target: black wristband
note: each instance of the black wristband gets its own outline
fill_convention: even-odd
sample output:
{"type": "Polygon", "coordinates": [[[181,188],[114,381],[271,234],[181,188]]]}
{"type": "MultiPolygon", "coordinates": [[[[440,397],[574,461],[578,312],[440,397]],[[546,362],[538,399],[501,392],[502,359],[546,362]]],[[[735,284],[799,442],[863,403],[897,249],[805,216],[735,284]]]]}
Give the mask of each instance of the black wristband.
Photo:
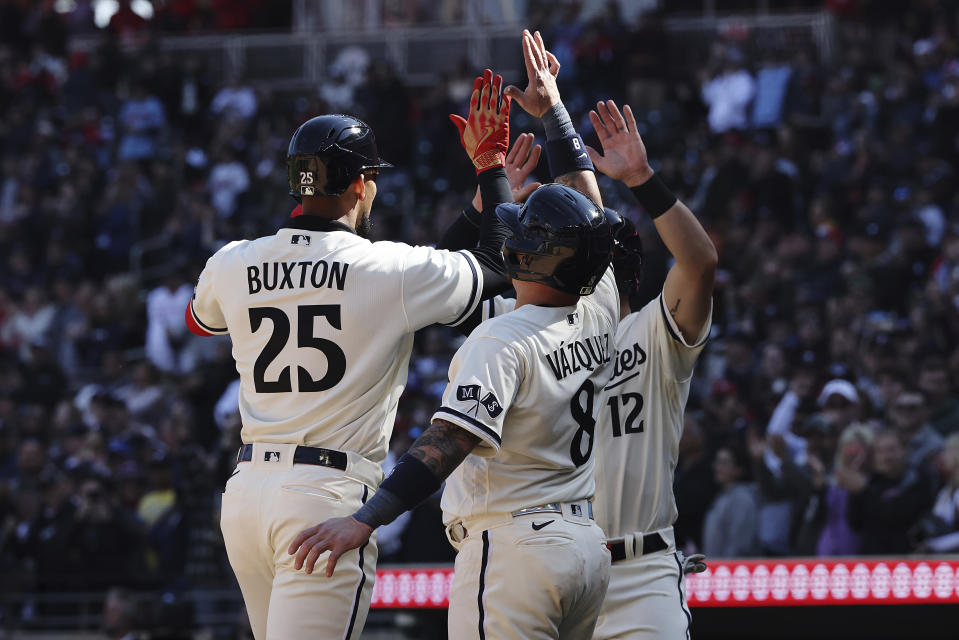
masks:
{"type": "Polygon", "coordinates": [[[650,179],[640,185],[630,189],[640,204],[652,219],[659,217],[675,205],[678,200],[658,175],[654,174],[650,179]]]}
{"type": "Polygon", "coordinates": [[[385,489],[398,497],[407,509],[411,509],[440,489],[441,481],[425,463],[406,452],[399,460],[390,474],[383,482],[380,488],[385,489]]]}
{"type": "Polygon", "coordinates": [[[547,140],[545,147],[549,169],[553,178],[575,171],[593,171],[594,168],[581,137],[575,134],[555,140],[547,140]]]}

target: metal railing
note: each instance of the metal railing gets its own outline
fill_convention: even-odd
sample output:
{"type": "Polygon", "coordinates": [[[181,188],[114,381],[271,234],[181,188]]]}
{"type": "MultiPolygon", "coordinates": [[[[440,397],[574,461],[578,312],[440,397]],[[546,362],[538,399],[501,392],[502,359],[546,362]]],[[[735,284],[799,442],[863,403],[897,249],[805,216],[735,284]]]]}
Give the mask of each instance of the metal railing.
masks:
{"type": "MultiPolygon", "coordinates": [[[[282,90],[316,87],[329,75],[330,66],[345,49],[354,47],[364,51],[372,61],[387,60],[409,86],[429,86],[445,75],[455,73],[463,63],[471,70],[489,66],[513,78],[520,72],[519,36],[524,25],[519,23],[489,25],[411,27],[362,30],[268,33],[232,35],[168,36],[159,39],[158,47],[177,56],[202,58],[215,75],[222,78],[241,77],[246,81],[282,90]]],[[[718,37],[727,37],[732,33],[745,43],[788,50],[796,46],[814,46],[821,61],[830,60],[834,49],[833,17],[827,13],[802,13],[798,14],[755,14],[723,17],[713,16],[667,19],[665,26],[673,41],[692,51],[706,47],[718,37]]],[[[91,50],[99,44],[98,36],[85,36],[70,41],[73,50],[91,50]]]]}

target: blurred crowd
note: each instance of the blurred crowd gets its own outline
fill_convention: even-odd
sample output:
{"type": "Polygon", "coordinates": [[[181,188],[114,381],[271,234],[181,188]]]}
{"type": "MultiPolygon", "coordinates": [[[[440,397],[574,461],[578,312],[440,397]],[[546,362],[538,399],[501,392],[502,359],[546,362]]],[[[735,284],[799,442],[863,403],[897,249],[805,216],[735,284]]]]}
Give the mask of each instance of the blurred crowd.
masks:
{"type": "MultiPolygon", "coordinates": [[[[530,1],[529,17],[562,63],[561,90],[580,132],[596,146],[586,114],[598,98],[632,104],[656,170],[703,221],[720,253],[711,338],[694,375],[676,479],[678,544],[714,557],[944,552],[959,549],[959,197],[954,167],[959,159],[959,2],[923,0],[887,11],[888,2],[825,2],[837,21],[832,59],[824,60],[811,37],[789,39],[737,30],[699,40],[702,56],[665,55],[678,45],[655,12],[627,24],[614,4],[587,21],[572,2],[563,11],[530,1]]],[[[398,167],[379,174],[374,237],[432,244],[470,199],[475,178],[446,115],[465,110],[474,71],[468,65],[428,87],[409,87],[386,62],[353,49],[342,53],[317,91],[286,94],[213,73],[200,58],[162,52],[148,36],[131,49],[120,33],[108,28],[94,51],[70,51],[70,14],[37,14],[33,29],[8,28],[23,2],[0,0],[0,348],[0,592],[38,593],[119,586],[170,589],[223,584],[231,577],[218,541],[217,502],[239,443],[236,379],[228,338],[195,338],[185,328],[182,314],[204,261],[226,241],[272,233],[290,212],[284,156],[289,136],[304,119],[328,111],[352,112],[374,126],[382,155],[398,167]]],[[[391,448],[400,453],[427,423],[439,400],[458,336],[440,327],[419,334],[391,448]]],[[[450,560],[434,499],[380,537],[383,562],[450,560]]],[[[622,186],[602,178],[606,200],[641,227],[648,263],[637,305],[658,294],[669,260],[650,222],[622,186]]],[[[29,601],[0,615],[27,621],[38,614],[29,601]]],[[[543,134],[516,108],[512,130],[543,134]]],[[[545,160],[533,177],[548,180],[545,160]]]]}

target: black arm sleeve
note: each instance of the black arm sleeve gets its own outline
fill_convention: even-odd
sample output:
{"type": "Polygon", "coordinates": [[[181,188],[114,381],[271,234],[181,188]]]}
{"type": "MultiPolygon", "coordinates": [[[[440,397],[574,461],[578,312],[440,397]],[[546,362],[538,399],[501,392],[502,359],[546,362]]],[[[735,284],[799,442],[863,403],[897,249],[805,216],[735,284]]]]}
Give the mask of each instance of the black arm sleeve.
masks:
{"type": "Polygon", "coordinates": [[[499,204],[513,201],[504,167],[498,167],[482,172],[479,176],[479,182],[484,209],[480,223],[479,246],[468,249],[476,258],[483,273],[484,283],[481,298],[485,300],[503,292],[510,288],[506,267],[502,251],[505,241],[509,235],[509,230],[495,214],[495,209],[499,204]]]}
{"type": "Polygon", "coordinates": [[[479,239],[481,218],[482,214],[473,207],[472,203],[468,203],[461,214],[449,227],[435,248],[453,251],[476,248],[479,239]]]}
{"type": "MultiPolygon", "coordinates": [[[[510,231],[496,216],[495,207],[500,203],[512,201],[512,194],[503,168],[489,170],[480,174],[480,188],[485,210],[482,214],[469,203],[446,231],[436,248],[454,251],[468,249],[476,258],[483,274],[484,286],[481,295],[481,300],[486,300],[511,289],[501,249],[510,231]]],[[[454,329],[467,337],[482,320],[482,304],[454,329]]]]}

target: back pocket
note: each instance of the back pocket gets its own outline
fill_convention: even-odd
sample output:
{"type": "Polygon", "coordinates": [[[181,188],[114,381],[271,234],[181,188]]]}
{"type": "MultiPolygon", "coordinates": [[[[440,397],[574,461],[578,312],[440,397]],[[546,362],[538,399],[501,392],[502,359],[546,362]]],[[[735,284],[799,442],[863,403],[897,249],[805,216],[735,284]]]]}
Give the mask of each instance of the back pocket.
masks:
{"type": "Polygon", "coordinates": [[[319,487],[310,485],[296,484],[281,485],[282,490],[293,493],[307,495],[332,501],[341,502],[344,496],[340,493],[327,487],[319,487]]]}

